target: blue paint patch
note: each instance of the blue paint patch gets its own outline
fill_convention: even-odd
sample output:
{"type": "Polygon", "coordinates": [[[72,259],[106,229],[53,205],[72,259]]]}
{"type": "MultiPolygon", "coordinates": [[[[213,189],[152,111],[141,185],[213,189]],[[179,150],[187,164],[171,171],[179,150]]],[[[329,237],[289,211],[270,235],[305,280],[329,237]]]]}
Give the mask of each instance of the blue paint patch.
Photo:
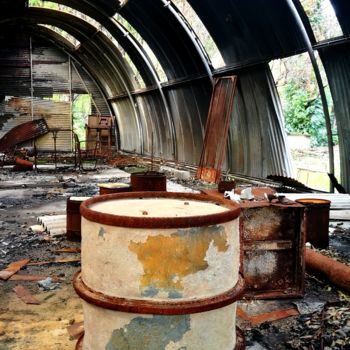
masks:
{"type": "Polygon", "coordinates": [[[106,232],[103,227],[100,227],[100,228],[99,232],[98,237],[101,238],[105,239],[104,236],[106,232]]]}
{"type": "Polygon", "coordinates": [[[148,297],[152,297],[156,296],[159,292],[159,289],[153,286],[149,286],[147,289],[143,290],[141,294],[143,295],[141,296],[148,297]]]}
{"type": "MultiPolygon", "coordinates": [[[[114,330],[104,350],[165,350],[166,346],[171,342],[179,342],[190,329],[190,315],[162,316],[155,315],[151,318],[138,317],[132,320],[129,324],[122,328],[114,330]]],[[[186,347],[182,347],[178,350],[186,350],[186,347]]]]}
{"type": "Polygon", "coordinates": [[[205,233],[209,233],[212,235],[221,235],[225,231],[223,226],[221,225],[213,225],[203,228],[205,227],[194,227],[187,229],[178,229],[177,232],[172,234],[171,236],[180,237],[185,237],[198,235],[202,235],[205,233]]]}
{"type": "Polygon", "coordinates": [[[183,294],[178,291],[169,291],[168,296],[168,298],[173,299],[177,299],[182,298],[183,294]]]}
{"type": "MultiPolygon", "coordinates": [[[[157,296],[160,291],[160,289],[152,285],[153,286],[148,286],[147,289],[143,290],[141,293],[142,296],[151,298],[157,296]]],[[[168,293],[168,298],[173,299],[178,299],[183,297],[182,293],[177,290],[170,290],[162,288],[161,291],[167,293],[168,293]]]]}

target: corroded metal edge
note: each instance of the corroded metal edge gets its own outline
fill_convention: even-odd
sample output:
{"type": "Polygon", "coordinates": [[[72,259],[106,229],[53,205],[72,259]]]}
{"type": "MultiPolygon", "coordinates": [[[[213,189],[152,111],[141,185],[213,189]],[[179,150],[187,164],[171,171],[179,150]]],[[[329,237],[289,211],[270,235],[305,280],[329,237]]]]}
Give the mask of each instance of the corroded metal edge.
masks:
{"type": "Polygon", "coordinates": [[[83,343],[84,333],[82,333],[82,334],[78,339],[78,340],[76,344],[75,350],[82,350],[83,343]]]}
{"type": "MultiPolygon", "coordinates": [[[[236,344],[234,349],[232,350],[244,350],[246,347],[245,337],[243,331],[238,327],[236,327],[236,344]]],[[[78,340],[76,346],[75,350],[82,350],[83,341],[84,335],[84,333],[83,333],[78,340]]]]}
{"type": "Polygon", "coordinates": [[[303,205],[307,207],[328,207],[331,205],[331,201],[330,200],[315,198],[300,198],[295,200],[295,202],[296,202],[303,205]]]}
{"type": "Polygon", "coordinates": [[[157,192],[132,192],[130,193],[121,193],[98,196],[87,200],[82,203],[80,208],[80,212],[83,217],[90,221],[106,225],[136,228],[179,228],[198,227],[218,224],[230,221],[239,217],[240,211],[240,206],[235,203],[229,203],[223,200],[211,199],[206,195],[189,193],[157,192]],[[213,214],[183,217],[136,217],[115,215],[95,211],[89,208],[93,204],[99,203],[112,200],[133,199],[143,199],[145,198],[161,198],[191,200],[210,202],[223,206],[229,209],[228,211],[213,214]]]}
{"type": "Polygon", "coordinates": [[[99,195],[113,194],[118,193],[130,192],[132,191],[132,187],[131,186],[116,188],[110,188],[104,187],[101,185],[99,185],[99,195]]]}
{"type": "Polygon", "coordinates": [[[243,331],[238,327],[236,327],[236,344],[234,349],[232,350],[244,350],[246,347],[245,337],[243,331]]]}
{"type": "Polygon", "coordinates": [[[245,289],[244,280],[240,274],[236,286],[224,293],[210,297],[188,301],[159,301],[121,298],[109,296],[93,290],[86,286],[82,279],[81,270],[73,276],[73,286],[77,294],[84,300],[89,303],[105,309],[131,313],[144,314],[167,315],[177,315],[198,313],[202,312],[209,311],[229,305],[240,299],[244,293],[245,289]]]}

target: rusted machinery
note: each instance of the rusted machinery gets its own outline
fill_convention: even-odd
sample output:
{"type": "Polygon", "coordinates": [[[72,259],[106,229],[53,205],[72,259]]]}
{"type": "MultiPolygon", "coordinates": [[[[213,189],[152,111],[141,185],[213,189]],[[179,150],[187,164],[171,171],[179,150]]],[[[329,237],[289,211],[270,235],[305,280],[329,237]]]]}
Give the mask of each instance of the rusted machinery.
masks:
{"type": "Polygon", "coordinates": [[[73,284],[76,291],[83,300],[85,336],[77,345],[77,349],[90,350],[114,348],[127,349],[161,349],[170,346],[175,349],[185,348],[189,350],[228,350],[244,348],[242,335],[236,332],[236,302],[244,292],[244,282],[240,274],[240,239],[238,218],[240,211],[238,204],[211,201],[206,195],[159,192],[130,192],[96,197],[83,202],[81,206],[82,220],[82,271],[75,275],[73,284]]]}
{"type": "MultiPolygon", "coordinates": [[[[246,286],[246,292],[245,296],[259,299],[274,298],[302,297],[304,290],[304,252],[305,236],[303,220],[304,206],[292,201],[287,201],[283,204],[275,200],[270,201],[261,199],[256,201],[245,200],[240,202],[241,209],[240,220],[240,226],[243,242],[242,252],[243,256],[243,270],[246,286]]],[[[224,195],[215,190],[206,190],[205,193],[214,198],[220,199],[224,195]]],[[[257,192],[261,197],[265,191],[271,193],[271,189],[264,189],[256,188],[257,192]]]]}

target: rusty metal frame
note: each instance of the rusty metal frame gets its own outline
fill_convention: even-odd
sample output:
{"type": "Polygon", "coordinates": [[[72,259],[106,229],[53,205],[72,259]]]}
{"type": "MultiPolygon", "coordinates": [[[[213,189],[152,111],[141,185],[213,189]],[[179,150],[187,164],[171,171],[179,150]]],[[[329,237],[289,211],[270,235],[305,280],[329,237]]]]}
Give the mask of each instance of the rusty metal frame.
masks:
{"type": "Polygon", "coordinates": [[[209,311],[227,306],[235,302],[241,298],[245,291],[245,285],[243,277],[240,274],[238,280],[234,287],[227,291],[218,295],[199,299],[182,301],[161,301],[123,298],[110,296],[100,292],[97,292],[87,286],[82,279],[81,272],[77,272],[74,276],[73,281],[73,285],[76,292],[83,300],[93,305],[110,310],[132,313],[145,314],[168,315],[178,315],[198,313],[209,311]]]}

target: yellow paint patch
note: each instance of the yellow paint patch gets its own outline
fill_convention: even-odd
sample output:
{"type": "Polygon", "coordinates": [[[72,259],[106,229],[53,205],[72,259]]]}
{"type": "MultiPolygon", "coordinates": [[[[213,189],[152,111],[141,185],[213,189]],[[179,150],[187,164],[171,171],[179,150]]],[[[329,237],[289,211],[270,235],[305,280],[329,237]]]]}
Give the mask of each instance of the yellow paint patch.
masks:
{"type": "Polygon", "coordinates": [[[157,291],[161,289],[169,291],[183,290],[182,278],[189,275],[206,269],[208,265],[205,259],[207,251],[212,241],[219,252],[224,252],[228,250],[227,240],[227,236],[222,225],[202,228],[195,228],[184,230],[179,230],[170,236],[159,235],[157,236],[149,236],[145,242],[130,242],[129,249],[136,254],[143,266],[144,274],[141,279],[140,284],[142,289],[152,288],[157,291]]]}

